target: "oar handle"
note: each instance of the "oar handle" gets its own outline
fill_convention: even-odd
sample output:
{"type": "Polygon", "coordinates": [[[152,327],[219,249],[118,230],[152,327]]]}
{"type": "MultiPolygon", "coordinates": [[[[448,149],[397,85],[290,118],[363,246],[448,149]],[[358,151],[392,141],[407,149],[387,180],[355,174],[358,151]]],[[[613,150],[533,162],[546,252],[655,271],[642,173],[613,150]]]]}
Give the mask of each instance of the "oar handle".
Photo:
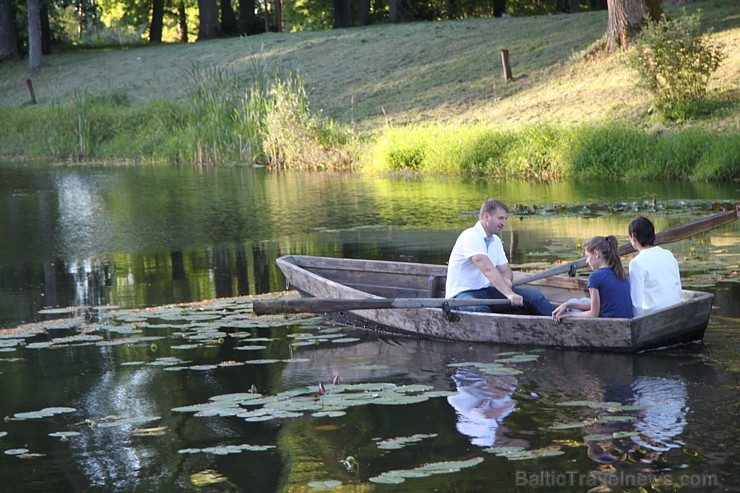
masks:
{"type": "Polygon", "coordinates": [[[510,301],[506,299],[459,299],[429,298],[371,298],[355,299],[333,298],[296,298],[290,299],[253,301],[253,312],[258,315],[286,313],[322,313],[374,309],[407,309],[430,308],[452,308],[464,306],[499,305],[509,305],[510,301]]]}

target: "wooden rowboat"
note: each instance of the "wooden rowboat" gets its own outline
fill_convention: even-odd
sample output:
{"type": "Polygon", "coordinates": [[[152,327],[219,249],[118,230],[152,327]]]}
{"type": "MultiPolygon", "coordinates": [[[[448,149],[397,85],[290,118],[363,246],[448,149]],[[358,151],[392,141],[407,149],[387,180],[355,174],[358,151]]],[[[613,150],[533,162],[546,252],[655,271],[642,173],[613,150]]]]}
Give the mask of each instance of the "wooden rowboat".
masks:
{"type": "MultiPolygon", "coordinates": [[[[485,313],[467,312],[448,308],[386,308],[360,309],[328,313],[323,316],[362,327],[419,337],[446,340],[583,349],[591,350],[631,352],[702,340],[710,315],[713,293],[683,290],[681,303],[649,314],[631,319],[607,318],[566,318],[558,325],[548,317],[508,313],[485,313]]],[[[277,263],[289,283],[304,297],[351,300],[416,299],[443,298],[447,267],[441,265],[289,255],[278,258],[277,263]]],[[[588,295],[586,280],[570,277],[554,276],[549,278],[532,280],[521,285],[539,289],[553,304],[588,295]]],[[[528,276],[518,272],[514,274],[514,283],[528,276]]]]}

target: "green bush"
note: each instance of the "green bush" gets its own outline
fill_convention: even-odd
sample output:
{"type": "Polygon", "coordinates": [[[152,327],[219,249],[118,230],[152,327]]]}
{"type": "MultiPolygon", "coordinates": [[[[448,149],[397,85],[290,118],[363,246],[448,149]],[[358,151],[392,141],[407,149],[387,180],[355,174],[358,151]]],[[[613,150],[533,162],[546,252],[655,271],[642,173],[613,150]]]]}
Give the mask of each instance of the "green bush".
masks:
{"type": "Polygon", "coordinates": [[[671,120],[680,120],[694,117],[708,109],[702,103],[705,97],[708,80],[717,69],[725,56],[720,47],[701,31],[700,12],[687,16],[684,10],[684,15],[674,20],[669,20],[664,16],[660,22],[649,20],[641,33],[637,37],[635,46],[628,52],[626,59],[628,63],[637,73],[637,85],[647,90],[654,97],[654,106],[660,115],[671,120]]]}

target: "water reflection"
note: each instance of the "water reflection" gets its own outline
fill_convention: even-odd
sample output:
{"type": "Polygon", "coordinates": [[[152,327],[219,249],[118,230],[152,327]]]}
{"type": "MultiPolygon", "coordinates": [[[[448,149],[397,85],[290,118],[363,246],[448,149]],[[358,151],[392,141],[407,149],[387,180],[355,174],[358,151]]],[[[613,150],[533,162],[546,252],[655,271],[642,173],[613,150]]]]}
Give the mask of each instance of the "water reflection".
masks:
{"type": "Polygon", "coordinates": [[[456,427],[459,432],[469,437],[472,444],[481,447],[489,447],[495,445],[509,445],[528,446],[526,441],[508,439],[504,419],[515,411],[516,401],[511,397],[517,386],[517,379],[512,376],[489,376],[483,375],[475,368],[459,368],[452,376],[458,394],[446,398],[456,412],[458,417],[456,427]]]}
{"type": "Polygon", "coordinates": [[[633,382],[632,387],[635,396],[634,403],[645,408],[636,424],[636,431],[640,434],[632,439],[637,445],[656,452],[665,452],[671,449],[681,447],[685,443],[680,439],[686,426],[688,409],[687,402],[688,398],[686,384],[682,379],[676,378],[654,377],[640,377],[633,382]]]}

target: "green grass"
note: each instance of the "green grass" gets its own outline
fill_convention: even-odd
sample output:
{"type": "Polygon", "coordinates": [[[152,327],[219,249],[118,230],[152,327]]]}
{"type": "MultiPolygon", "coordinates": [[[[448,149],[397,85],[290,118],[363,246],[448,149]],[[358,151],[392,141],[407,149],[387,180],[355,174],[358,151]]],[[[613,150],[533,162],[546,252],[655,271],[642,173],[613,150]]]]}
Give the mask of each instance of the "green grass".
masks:
{"type": "MultiPolygon", "coordinates": [[[[707,110],[692,120],[678,123],[660,122],[650,114],[651,96],[634,88],[633,75],[620,54],[606,56],[589,54],[606,30],[606,11],[524,18],[479,19],[377,26],[317,32],[279,33],[178,45],[165,45],[59,53],[44,58],[42,70],[29,75],[25,62],[0,64],[0,155],[7,157],[37,157],[191,162],[203,164],[271,162],[292,151],[304,165],[319,158],[319,169],[347,166],[368,171],[524,177],[546,179],[593,174],[612,177],[672,177],[706,179],[739,179],[737,151],[740,90],[740,32],[734,0],[710,0],[686,5],[688,14],[701,7],[705,27],[713,27],[728,56],[710,82],[707,110]],[[292,97],[306,96],[298,106],[283,105],[277,114],[273,89],[297,74],[302,84],[291,87],[292,97]],[[514,82],[503,82],[499,54],[502,48],[510,50],[514,82]],[[40,105],[29,107],[25,79],[32,78],[40,105]],[[310,122],[296,126],[295,117],[310,122]],[[288,150],[294,140],[302,145],[288,150]]],[[[679,7],[666,6],[669,15],[680,15],[679,7]]]]}

